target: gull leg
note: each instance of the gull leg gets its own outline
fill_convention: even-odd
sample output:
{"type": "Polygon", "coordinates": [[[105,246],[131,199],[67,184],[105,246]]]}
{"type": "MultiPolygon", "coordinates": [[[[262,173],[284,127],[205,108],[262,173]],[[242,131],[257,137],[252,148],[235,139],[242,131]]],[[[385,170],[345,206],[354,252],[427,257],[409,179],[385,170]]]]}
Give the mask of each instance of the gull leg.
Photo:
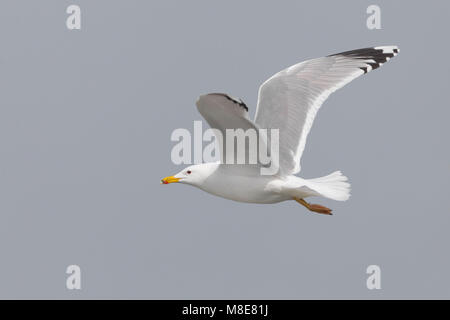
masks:
{"type": "Polygon", "coordinates": [[[303,199],[294,197],[294,200],[306,207],[309,210],[317,213],[329,215],[332,215],[332,210],[324,206],[317,204],[311,204],[307,202],[303,199]]]}

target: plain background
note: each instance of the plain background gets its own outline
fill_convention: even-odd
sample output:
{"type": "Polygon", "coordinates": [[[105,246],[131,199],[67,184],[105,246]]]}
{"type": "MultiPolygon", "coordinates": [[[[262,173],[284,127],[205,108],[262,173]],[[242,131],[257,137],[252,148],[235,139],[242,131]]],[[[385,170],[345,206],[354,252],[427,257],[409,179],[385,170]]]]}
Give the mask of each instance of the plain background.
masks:
{"type": "Polygon", "coordinates": [[[450,208],[448,202],[450,186],[449,115],[448,93],[450,81],[448,29],[449,1],[140,1],[26,1],[8,0],[0,3],[0,298],[277,298],[365,298],[450,298],[450,271],[449,244],[450,208]],[[310,213],[293,201],[272,205],[243,204],[222,199],[185,185],[160,186],[159,180],[182,169],[171,162],[171,132],[177,128],[193,129],[193,121],[201,119],[194,104],[198,94],[221,91],[243,99],[254,115],[258,86],[273,73],[303,60],[362,47],[395,44],[402,49],[399,55],[381,68],[358,79],[331,96],[318,113],[303,155],[301,176],[307,178],[322,176],[340,168],[352,183],[352,197],[345,203],[317,198],[317,202],[335,209],[332,217],[310,213]],[[73,263],[82,268],[82,290],[66,290],[66,268],[73,263]],[[66,7],[71,4],[81,5],[82,29],[71,31],[66,28],[66,7]],[[366,8],[373,3],[381,6],[382,30],[366,29],[366,8]],[[373,263],[382,269],[382,290],[366,289],[366,268],[373,263]]]}

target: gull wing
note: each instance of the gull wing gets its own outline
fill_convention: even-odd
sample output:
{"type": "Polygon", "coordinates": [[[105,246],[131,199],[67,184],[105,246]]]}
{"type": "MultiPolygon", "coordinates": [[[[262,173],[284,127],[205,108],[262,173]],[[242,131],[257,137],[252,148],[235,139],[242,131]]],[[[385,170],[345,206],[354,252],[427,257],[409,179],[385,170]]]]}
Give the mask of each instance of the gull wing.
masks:
{"type": "Polygon", "coordinates": [[[357,77],[377,68],[397,54],[400,50],[395,46],[382,46],[348,51],[302,62],[279,72],[264,82],[259,89],[258,102],[255,118],[255,123],[259,128],[274,129],[279,129],[279,167],[280,173],[285,175],[298,173],[300,169],[300,159],[305,147],[306,139],[318,110],[331,93],[342,87],[357,77]]]}
{"type": "MultiPolygon", "coordinates": [[[[255,125],[248,117],[248,108],[242,100],[234,98],[224,93],[210,93],[199,97],[196,103],[198,110],[200,113],[208,123],[212,129],[218,130],[221,134],[220,136],[217,135],[217,131],[215,132],[216,140],[219,144],[222,163],[230,163],[230,158],[233,163],[237,163],[238,148],[239,146],[234,137],[234,156],[227,157],[226,151],[227,147],[227,138],[226,129],[242,129],[244,133],[250,128],[256,135],[256,139],[259,139],[259,134],[255,125]]],[[[242,164],[249,162],[249,140],[245,140],[245,151],[241,154],[246,157],[244,162],[239,162],[242,164]]]]}

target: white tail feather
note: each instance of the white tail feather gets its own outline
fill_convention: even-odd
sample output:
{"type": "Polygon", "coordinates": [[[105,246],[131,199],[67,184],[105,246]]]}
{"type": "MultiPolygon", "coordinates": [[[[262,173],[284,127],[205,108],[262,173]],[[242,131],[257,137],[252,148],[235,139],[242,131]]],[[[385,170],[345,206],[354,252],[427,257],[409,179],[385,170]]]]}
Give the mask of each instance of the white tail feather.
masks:
{"type": "Polygon", "coordinates": [[[313,179],[306,180],[307,186],[315,191],[324,197],[339,201],[346,201],[350,196],[350,183],[347,182],[348,178],[339,171],[335,171],[329,175],[313,179]]]}

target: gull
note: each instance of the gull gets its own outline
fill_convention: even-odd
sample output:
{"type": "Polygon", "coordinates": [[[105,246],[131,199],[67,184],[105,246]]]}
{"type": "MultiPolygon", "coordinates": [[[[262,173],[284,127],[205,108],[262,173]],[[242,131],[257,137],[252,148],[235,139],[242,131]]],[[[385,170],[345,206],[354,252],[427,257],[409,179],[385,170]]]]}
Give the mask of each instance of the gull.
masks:
{"type": "Polygon", "coordinates": [[[330,215],[332,210],[324,206],[307,202],[304,198],[317,196],[339,201],[346,201],[350,196],[350,185],[347,178],[339,171],[314,179],[304,179],[295,175],[300,172],[300,160],[305,147],[306,140],[318,110],[330,94],[360,76],[376,69],[399,53],[398,46],[379,46],[347,51],[309,60],[294,65],[277,73],[264,82],[259,89],[257,106],[254,121],[249,119],[247,106],[243,101],[222,93],[201,94],[196,103],[198,110],[208,123],[211,128],[222,134],[220,151],[224,152],[226,129],[279,129],[279,153],[276,173],[271,175],[261,175],[261,163],[253,164],[232,164],[222,161],[191,165],[174,175],[162,179],[160,183],[165,184],[177,182],[194,186],[213,195],[240,202],[267,204],[290,200],[294,200],[313,212],[330,215]]]}

